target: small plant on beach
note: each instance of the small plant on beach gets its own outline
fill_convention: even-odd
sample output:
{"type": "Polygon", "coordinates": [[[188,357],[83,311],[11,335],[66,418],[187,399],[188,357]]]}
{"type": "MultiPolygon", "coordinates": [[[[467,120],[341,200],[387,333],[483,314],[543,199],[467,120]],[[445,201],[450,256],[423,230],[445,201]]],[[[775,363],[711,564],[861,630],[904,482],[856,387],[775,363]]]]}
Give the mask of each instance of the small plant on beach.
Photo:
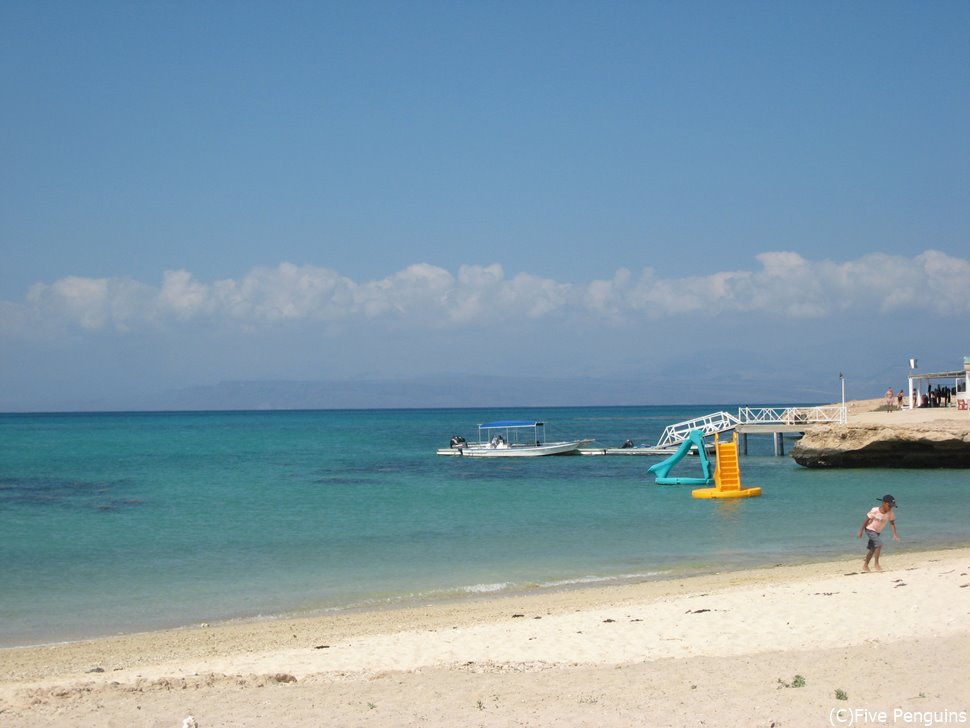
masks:
{"type": "Polygon", "coordinates": [[[835,689],[835,698],[838,700],[844,700],[842,701],[848,700],[848,694],[844,690],[840,689],[835,689]]]}
{"type": "Polygon", "coordinates": [[[368,709],[371,710],[376,709],[377,705],[371,702],[368,702],[367,705],[368,709]]]}
{"type": "Polygon", "coordinates": [[[783,679],[778,678],[779,687],[792,688],[798,688],[805,687],[806,681],[804,677],[800,675],[795,675],[791,683],[781,680],[783,679]]]}
{"type": "Polygon", "coordinates": [[[478,700],[477,703],[477,708],[481,711],[485,710],[485,706],[482,700],[478,700]]]}

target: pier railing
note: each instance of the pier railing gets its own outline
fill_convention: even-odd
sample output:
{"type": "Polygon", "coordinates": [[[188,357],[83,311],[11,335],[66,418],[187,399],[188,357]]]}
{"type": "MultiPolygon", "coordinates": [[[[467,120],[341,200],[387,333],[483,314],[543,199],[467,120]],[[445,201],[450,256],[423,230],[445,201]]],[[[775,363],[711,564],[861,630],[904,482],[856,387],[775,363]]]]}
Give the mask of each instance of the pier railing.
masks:
{"type": "Polygon", "coordinates": [[[846,409],[838,404],[829,406],[809,407],[761,408],[742,407],[738,410],[738,420],[740,424],[783,424],[788,425],[830,423],[846,423],[846,409]]]}
{"type": "Polygon", "coordinates": [[[704,436],[729,431],[743,424],[789,425],[829,423],[846,423],[846,407],[838,405],[813,407],[786,407],[764,408],[740,407],[737,416],[723,411],[666,426],[655,448],[673,448],[688,438],[690,431],[701,430],[704,436]]]}
{"type": "Polygon", "coordinates": [[[660,448],[671,447],[679,444],[686,440],[692,430],[700,429],[705,436],[730,430],[740,424],[740,420],[730,413],[722,411],[701,417],[667,426],[661,436],[656,447],[660,448]]]}

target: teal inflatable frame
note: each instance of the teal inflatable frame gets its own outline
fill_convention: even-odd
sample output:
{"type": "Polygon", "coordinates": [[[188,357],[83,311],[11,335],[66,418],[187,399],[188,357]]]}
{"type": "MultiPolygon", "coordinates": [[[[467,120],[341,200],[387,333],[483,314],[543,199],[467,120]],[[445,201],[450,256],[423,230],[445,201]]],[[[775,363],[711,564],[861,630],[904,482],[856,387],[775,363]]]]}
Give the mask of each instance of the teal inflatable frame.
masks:
{"type": "Polygon", "coordinates": [[[656,476],[656,483],[662,485],[710,485],[714,483],[713,470],[713,464],[707,455],[702,430],[694,429],[689,432],[688,436],[671,456],[662,461],[651,466],[648,471],[656,476]],[[670,470],[688,453],[693,446],[697,447],[699,457],[704,477],[669,477],[670,470]]]}

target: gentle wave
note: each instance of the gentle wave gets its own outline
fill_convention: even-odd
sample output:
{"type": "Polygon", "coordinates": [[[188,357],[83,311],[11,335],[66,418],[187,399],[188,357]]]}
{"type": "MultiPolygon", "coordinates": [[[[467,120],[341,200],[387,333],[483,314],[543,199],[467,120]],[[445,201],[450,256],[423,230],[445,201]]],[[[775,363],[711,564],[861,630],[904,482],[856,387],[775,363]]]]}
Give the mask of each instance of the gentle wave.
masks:
{"type": "Polygon", "coordinates": [[[349,608],[372,608],[384,605],[401,604],[426,599],[449,599],[466,595],[478,595],[497,594],[503,592],[528,591],[539,589],[562,589],[576,586],[623,583],[661,578],[674,573],[671,569],[655,571],[628,573],[610,576],[600,575],[593,575],[549,581],[535,582],[487,582],[393,595],[361,600],[349,606],[349,608]]]}
{"type": "Polygon", "coordinates": [[[611,576],[597,576],[591,575],[587,576],[548,582],[544,582],[537,584],[541,588],[553,588],[592,584],[633,581],[647,579],[651,579],[668,575],[673,572],[670,570],[660,571],[644,572],[611,576]]]}
{"type": "Polygon", "coordinates": [[[460,587],[460,591],[468,593],[492,593],[505,590],[513,586],[507,582],[498,582],[500,583],[478,584],[468,586],[460,587]]]}

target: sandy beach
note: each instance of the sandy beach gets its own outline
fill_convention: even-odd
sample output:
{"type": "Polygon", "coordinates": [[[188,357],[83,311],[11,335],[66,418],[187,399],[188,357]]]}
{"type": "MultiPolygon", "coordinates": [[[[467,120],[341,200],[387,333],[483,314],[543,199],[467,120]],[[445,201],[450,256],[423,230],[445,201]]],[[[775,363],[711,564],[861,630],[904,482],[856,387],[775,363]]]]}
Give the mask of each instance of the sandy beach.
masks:
{"type": "Polygon", "coordinates": [[[862,574],[859,559],[752,570],[602,588],[474,600],[400,609],[294,619],[208,625],[58,645],[0,650],[0,726],[181,726],[190,715],[198,726],[393,726],[408,725],[555,726],[703,725],[770,726],[967,724],[970,707],[970,549],[903,553],[894,546],[884,552],[882,573],[862,574]]]}
{"type": "Polygon", "coordinates": [[[848,424],[872,424],[888,426],[918,426],[936,422],[945,423],[963,423],[970,429],[970,413],[959,409],[955,406],[938,408],[926,407],[911,409],[907,408],[886,410],[884,397],[846,402],[848,424]]]}

